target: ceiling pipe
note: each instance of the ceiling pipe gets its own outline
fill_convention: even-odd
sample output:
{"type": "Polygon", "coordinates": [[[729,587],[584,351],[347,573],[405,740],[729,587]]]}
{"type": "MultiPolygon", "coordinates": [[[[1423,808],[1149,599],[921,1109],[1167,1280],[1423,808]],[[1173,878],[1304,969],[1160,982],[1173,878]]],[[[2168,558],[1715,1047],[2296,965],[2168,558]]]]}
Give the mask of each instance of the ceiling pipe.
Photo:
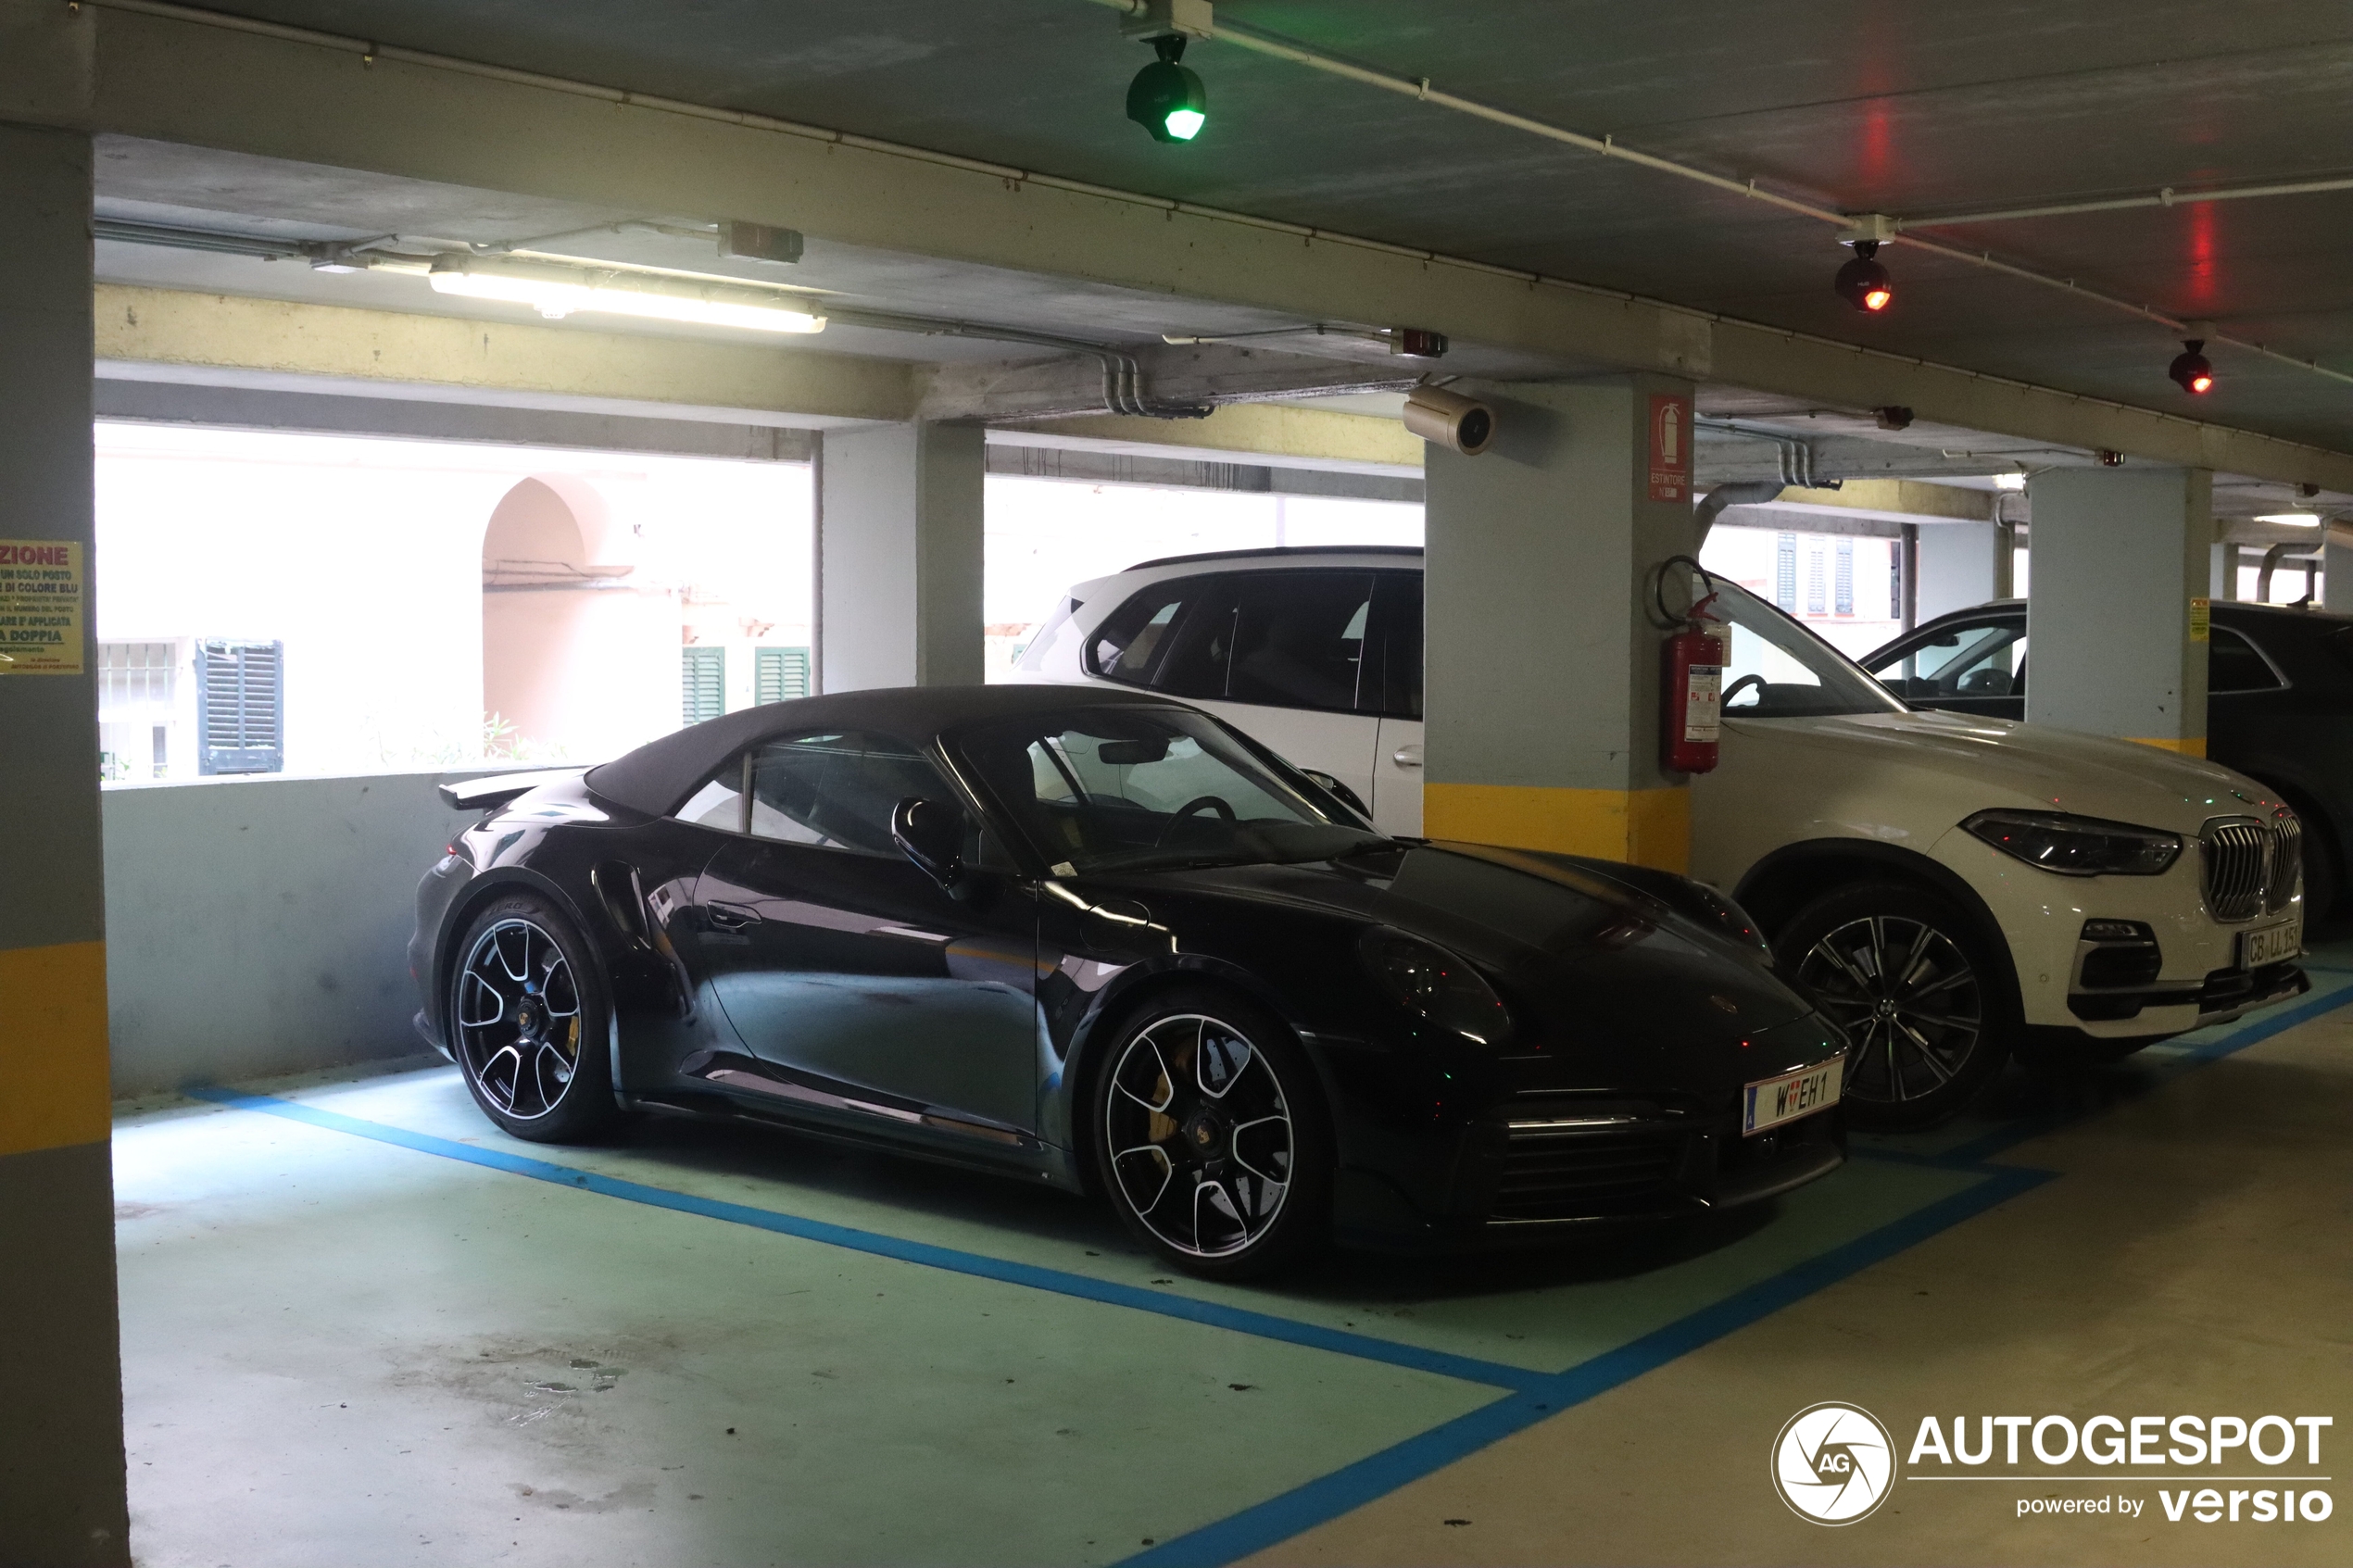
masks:
{"type": "MultiPolygon", "coordinates": [[[[1744,182],[1619,144],[1611,134],[1594,137],[1434,88],[1429,78],[1408,78],[1369,69],[1321,54],[1269,33],[1217,19],[1201,35],[1604,157],[1614,158],[1833,225],[1843,232],[1861,224],[1884,224],[1890,243],[1915,247],[1974,267],[2068,293],[2091,303],[2158,324],[2173,335],[2183,335],[2183,321],[2144,305],[2081,286],[2076,280],[1999,260],[1988,251],[1947,244],[1904,232],[1908,222],[1924,225],[1982,220],[2011,214],[1965,215],[1957,218],[1904,220],[1891,215],[1845,212],[1765,189],[1753,178],[1744,182]]],[[[2321,365],[2315,358],[2289,355],[2250,340],[2216,332],[2207,339],[2343,383],[2353,383],[2353,374],[2321,365]]],[[[2307,182],[2295,186],[2249,187],[2246,194],[2286,194],[2335,187],[2329,182],[2307,182]]],[[[1151,0],[1088,0],[1134,17],[1148,13],[1151,0]]],[[[2162,205],[2212,198],[2160,193],[2153,197],[2121,198],[2128,205],[2162,205]]],[[[2016,215],[2038,215],[2045,209],[2015,209],[2016,215]]]]}
{"type": "MultiPolygon", "coordinates": [[[[1162,402],[1145,392],[1143,370],[1135,356],[1114,346],[1019,328],[960,320],[946,320],[865,310],[827,310],[831,321],[873,330],[1033,345],[1092,357],[1102,366],[1102,411],[1115,415],[1164,420],[1202,419],[1213,412],[1213,405],[1162,402]]],[[[367,246],[392,242],[398,235],[363,242],[321,242],[231,233],[102,218],[93,225],[97,239],[274,259],[329,259],[352,270],[368,270],[425,274],[438,257],[366,250],[367,246]]],[[[598,269],[736,283],[740,280],[536,252],[541,258],[598,269]]],[[[467,246],[459,254],[514,254],[535,241],[467,246]]],[[[767,290],[763,285],[744,284],[775,294],[780,300],[808,301],[815,297],[804,291],[767,290]]],[[[663,232],[709,237],[706,232],[661,225],[663,232]]]]}
{"type": "Polygon", "coordinates": [[[1692,547],[1694,553],[1704,546],[1710,532],[1723,510],[1731,506],[1768,503],[1778,498],[1785,487],[1781,483],[1770,481],[1730,482],[1715,486],[1698,502],[1694,509],[1696,537],[1692,547]]]}
{"type": "Polygon", "coordinates": [[[2275,568],[2294,551],[2311,551],[2314,543],[2309,541],[2289,541],[2271,546],[2265,552],[2259,569],[2258,602],[2269,603],[2275,568]]]}

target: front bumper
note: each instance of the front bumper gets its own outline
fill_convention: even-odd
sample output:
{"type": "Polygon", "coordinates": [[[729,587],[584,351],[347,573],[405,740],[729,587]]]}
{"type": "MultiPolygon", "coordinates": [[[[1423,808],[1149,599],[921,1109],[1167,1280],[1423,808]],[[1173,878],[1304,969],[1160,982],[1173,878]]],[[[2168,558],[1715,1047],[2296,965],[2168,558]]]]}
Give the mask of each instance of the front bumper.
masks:
{"type": "Polygon", "coordinates": [[[2246,968],[2239,963],[2241,933],[2281,916],[2275,913],[2231,922],[2218,921],[2206,907],[2196,847],[2158,876],[2063,877],[2023,864],[1957,829],[1939,841],[1931,853],[1978,892],[2010,945],[2024,1021],[2030,1026],[2068,1029],[2098,1039],[2157,1039],[2222,1022],[2309,988],[2294,961],[2246,968]],[[2145,928],[2161,954],[2161,966],[2142,985],[2124,988],[2084,984],[2086,922],[2129,922],[2145,928]]]}
{"type": "Polygon", "coordinates": [[[2081,1029],[2096,1036],[2170,1035],[2233,1021],[2250,1011],[2303,995],[2310,989],[2310,981],[2296,963],[2288,960],[2250,970],[2231,968],[2215,971],[2196,987],[2162,986],[2141,989],[2077,990],[2070,994],[2069,1005],[2081,1029]]]}
{"type": "Polygon", "coordinates": [[[1368,1171],[1342,1171],[1336,1218],[1341,1236],[1361,1245],[1412,1249],[1468,1249],[1539,1245],[1576,1231],[1667,1221],[1757,1203],[1830,1174],[1846,1159],[1843,1114],[1836,1105],[1761,1135],[1743,1137],[1733,1098],[1723,1097],[1720,1104],[1579,1094],[1515,1098],[1463,1128],[1453,1180],[1436,1212],[1412,1201],[1393,1184],[1368,1171]]]}

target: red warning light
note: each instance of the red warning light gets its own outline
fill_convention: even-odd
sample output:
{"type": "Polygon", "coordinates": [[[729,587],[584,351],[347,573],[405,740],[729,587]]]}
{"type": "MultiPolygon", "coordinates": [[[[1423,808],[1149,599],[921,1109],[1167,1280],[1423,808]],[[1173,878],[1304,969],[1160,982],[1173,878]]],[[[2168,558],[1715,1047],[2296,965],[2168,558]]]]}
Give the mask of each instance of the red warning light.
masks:
{"type": "Polygon", "coordinates": [[[2174,358],[2168,370],[2169,377],[2193,395],[2201,395],[2209,392],[2215,382],[2211,364],[2201,353],[2203,339],[2184,339],[2184,353],[2174,358]]]}
{"type": "Polygon", "coordinates": [[[1892,274],[1875,258],[1879,241],[1862,240],[1854,243],[1855,256],[1841,268],[1834,280],[1834,290],[1858,310],[1873,314],[1884,311],[1894,298],[1892,274]]]}

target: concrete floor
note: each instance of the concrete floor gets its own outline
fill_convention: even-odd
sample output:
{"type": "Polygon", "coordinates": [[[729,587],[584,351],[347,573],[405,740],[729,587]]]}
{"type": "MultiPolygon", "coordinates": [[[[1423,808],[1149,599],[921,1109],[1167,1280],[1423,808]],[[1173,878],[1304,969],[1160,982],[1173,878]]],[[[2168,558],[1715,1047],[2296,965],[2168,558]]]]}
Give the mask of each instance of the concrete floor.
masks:
{"type": "Polygon", "coordinates": [[[148,1565],[1000,1563],[2348,1562],[2353,1510],[2318,1524],[2166,1524],[2148,1480],[2079,1486],[1905,1486],[1869,1521],[1831,1531],[1796,1520],[1766,1481],[1771,1437],[1804,1405],[1849,1399],[1907,1436],[1923,1413],[2337,1412],[2336,1443],[2352,1442],[2353,944],[2319,952],[2315,997],[2061,1087],[2012,1075],[1983,1112],[1928,1137],[1872,1144],[1838,1174],[1755,1215],[1546,1256],[1408,1263],[1340,1255],[1277,1288],[1214,1287],[1156,1272],[1103,1213],[1056,1194],[748,1130],[648,1121],[612,1148],[549,1150],[495,1133],[447,1068],[267,1085],[233,1099],[138,1109],[119,1122],[116,1148],[134,1551],[148,1565]],[[2016,1498],[2109,1492],[2150,1499],[2142,1518],[2016,1519],[2016,1498]]]}

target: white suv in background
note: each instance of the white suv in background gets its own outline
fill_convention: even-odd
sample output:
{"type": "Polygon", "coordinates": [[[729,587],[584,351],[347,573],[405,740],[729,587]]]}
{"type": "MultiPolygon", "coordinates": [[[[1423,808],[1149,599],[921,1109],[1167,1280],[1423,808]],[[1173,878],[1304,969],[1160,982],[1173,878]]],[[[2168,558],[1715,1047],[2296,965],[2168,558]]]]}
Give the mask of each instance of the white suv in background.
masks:
{"type": "MultiPolygon", "coordinates": [[[[1843,1096],[1858,1126],[1925,1126],[1964,1105],[2012,1054],[2101,1060],[2303,991],[2300,825],[2284,804],[2239,774],[2145,746],[1979,717],[1914,710],[1793,619],[1738,588],[1719,583],[1730,636],[1719,768],[1692,781],[1692,874],[1742,903],[1768,935],[1781,961],[1855,1041],[1843,1096]]],[[[1156,560],[1075,587],[1020,659],[1017,679],[1142,686],[1193,701],[1335,784],[1384,832],[1410,837],[1421,830],[1422,551],[1409,547],[1237,551],[1156,560]]]]}

